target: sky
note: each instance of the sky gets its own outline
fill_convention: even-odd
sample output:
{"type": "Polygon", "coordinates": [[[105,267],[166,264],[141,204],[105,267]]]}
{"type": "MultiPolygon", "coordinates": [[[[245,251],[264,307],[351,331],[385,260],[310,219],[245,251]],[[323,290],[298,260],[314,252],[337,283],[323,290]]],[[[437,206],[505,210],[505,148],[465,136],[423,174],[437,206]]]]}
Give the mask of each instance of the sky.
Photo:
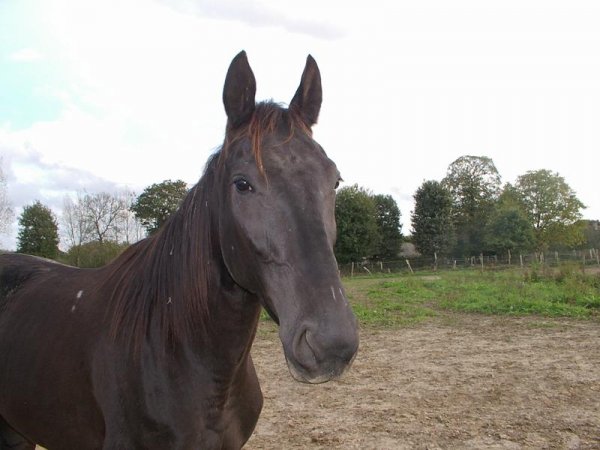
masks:
{"type": "Polygon", "coordinates": [[[207,159],[223,142],[226,118],[221,100],[224,77],[232,57],[245,49],[257,80],[257,99],[288,103],[295,92],[308,54],[314,56],[320,68],[323,86],[323,106],[313,135],[339,167],[346,185],[358,184],[377,194],[391,194],[401,209],[404,235],[409,233],[414,193],[425,180],[442,180],[449,165],[461,155],[490,156],[506,183],[531,170],[547,169],[561,174],[586,206],[583,218],[600,219],[599,181],[600,151],[600,2],[576,0],[452,0],[389,1],[263,0],[0,0],[0,157],[9,197],[15,211],[15,223],[8,234],[0,236],[0,248],[15,249],[18,217],[25,206],[39,200],[59,216],[65,196],[80,192],[131,190],[140,194],[146,186],[168,179],[196,183],[207,159]]]}

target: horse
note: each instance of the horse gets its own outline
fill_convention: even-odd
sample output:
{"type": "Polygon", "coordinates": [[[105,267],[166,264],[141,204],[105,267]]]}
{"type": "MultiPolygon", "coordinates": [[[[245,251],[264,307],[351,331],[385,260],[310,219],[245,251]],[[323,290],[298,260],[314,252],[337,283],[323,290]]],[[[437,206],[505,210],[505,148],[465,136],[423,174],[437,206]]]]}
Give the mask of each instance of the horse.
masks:
{"type": "Polygon", "coordinates": [[[0,255],[0,449],[33,449],[36,443],[50,449],[240,449],[252,434],[264,402],[250,352],[263,307],[279,326],[279,335],[291,376],[300,382],[320,383],[340,377],[353,362],[359,343],[357,323],[343,289],[333,249],[336,237],[335,192],[341,178],[338,169],[311,135],[322,101],[321,76],[316,62],[309,54],[298,88],[287,108],[271,101],[255,102],[256,82],[244,50],[233,59],[225,77],[223,99],[227,120],[223,145],[208,159],[202,176],[160,231],[130,246],[108,265],[94,269],[81,269],[22,254],[8,253],[0,255]]]}

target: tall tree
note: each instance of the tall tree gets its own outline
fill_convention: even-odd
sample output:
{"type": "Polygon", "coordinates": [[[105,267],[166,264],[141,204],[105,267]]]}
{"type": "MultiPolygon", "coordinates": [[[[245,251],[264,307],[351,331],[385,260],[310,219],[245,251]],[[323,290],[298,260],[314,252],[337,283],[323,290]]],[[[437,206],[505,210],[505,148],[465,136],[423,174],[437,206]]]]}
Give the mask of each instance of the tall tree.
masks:
{"type": "Polygon", "coordinates": [[[530,171],[518,177],[515,187],[529,220],[534,229],[537,250],[544,250],[551,247],[576,245],[584,240],[582,227],[577,225],[582,215],[580,210],[586,207],[578,198],[575,193],[562,177],[557,173],[543,169],[542,170],[530,171]]]}
{"type": "Polygon", "coordinates": [[[423,183],[414,194],[415,208],[411,215],[413,244],[422,255],[432,255],[436,253],[440,255],[447,255],[451,250],[454,244],[454,227],[452,219],[452,198],[450,193],[440,182],[431,180],[423,183]]]}
{"type": "Polygon", "coordinates": [[[93,234],[91,225],[87,223],[82,193],[78,192],[75,200],[68,196],[66,196],[63,203],[62,217],[61,224],[62,222],[63,235],[69,248],[78,247],[85,243],[93,240],[93,234]]]}
{"type": "Polygon", "coordinates": [[[117,241],[121,231],[119,228],[121,217],[128,212],[128,206],[125,200],[119,196],[113,195],[106,192],[91,194],[87,194],[83,197],[84,215],[86,221],[89,225],[94,239],[101,243],[106,240],[117,241]]]}
{"type": "Polygon", "coordinates": [[[188,190],[186,183],[181,180],[172,181],[166,180],[162,182],[147,187],[132,205],[131,209],[137,218],[147,230],[150,235],[156,232],[169,217],[179,206],[186,194],[188,190]]]}
{"type": "Polygon", "coordinates": [[[378,194],[372,197],[376,207],[376,214],[377,224],[381,240],[376,251],[376,256],[381,259],[389,259],[397,257],[399,252],[402,241],[402,226],[400,222],[401,215],[399,207],[393,197],[389,195],[378,194]]]}
{"type": "Polygon", "coordinates": [[[6,179],[3,171],[2,164],[3,162],[1,157],[0,159],[0,234],[7,232],[11,223],[13,219],[13,212],[12,207],[7,195],[7,190],[6,179]]]}
{"type": "Polygon", "coordinates": [[[105,192],[97,193],[78,192],[76,198],[66,197],[63,204],[62,223],[63,236],[69,247],[77,247],[90,242],[104,242],[109,241],[117,243],[130,243],[141,239],[143,235],[140,224],[129,209],[135,195],[127,190],[113,194],[105,192]]]}
{"type": "Polygon", "coordinates": [[[477,254],[483,250],[485,226],[501,189],[501,178],[491,158],[483,156],[475,156],[467,155],[459,158],[449,165],[446,176],[442,181],[443,186],[450,192],[453,200],[453,220],[456,232],[457,242],[456,252],[466,255],[477,254]]]}
{"type": "Polygon", "coordinates": [[[19,219],[19,229],[17,247],[17,251],[22,253],[54,259],[58,256],[58,226],[54,215],[51,210],[40,202],[37,201],[32,205],[25,207],[19,219]]]}
{"type": "Polygon", "coordinates": [[[336,207],[335,212],[337,227],[337,241],[335,247],[336,258],[341,263],[356,262],[373,255],[381,241],[376,219],[377,209],[371,193],[357,185],[353,185],[339,190],[336,197],[336,207]]]}

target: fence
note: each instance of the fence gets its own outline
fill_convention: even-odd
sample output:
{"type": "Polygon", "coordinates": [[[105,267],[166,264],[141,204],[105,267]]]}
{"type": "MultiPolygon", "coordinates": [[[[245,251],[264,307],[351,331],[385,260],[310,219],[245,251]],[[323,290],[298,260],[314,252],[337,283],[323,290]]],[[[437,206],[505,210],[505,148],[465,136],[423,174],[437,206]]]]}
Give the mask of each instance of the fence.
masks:
{"type": "Polygon", "coordinates": [[[541,265],[549,267],[555,267],[565,263],[580,265],[584,269],[594,267],[600,268],[600,253],[598,249],[590,249],[586,250],[575,250],[568,252],[545,252],[529,254],[512,254],[508,252],[504,255],[480,255],[467,258],[455,258],[432,256],[434,257],[420,256],[412,257],[390,261],[367,261],[339,265],[341,276],[371,275],[382,273],[400,273],[405,272],[412,273],[419,271],[454,270],[464,268],[473,268],[483,270],[488,270],[524,267],[535,265],[541,265]]]}

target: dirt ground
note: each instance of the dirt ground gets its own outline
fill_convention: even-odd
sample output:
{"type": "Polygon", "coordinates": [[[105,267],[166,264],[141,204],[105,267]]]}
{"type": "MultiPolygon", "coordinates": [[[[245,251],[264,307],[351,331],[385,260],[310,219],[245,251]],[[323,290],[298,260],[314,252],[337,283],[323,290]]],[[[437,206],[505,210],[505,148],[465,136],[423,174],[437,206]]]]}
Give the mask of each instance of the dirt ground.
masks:
{"type": "Polygon", "coordinates": [[[525,319],[458,315],[403,329],[389,330],[361,330],[361,348],[352,368],[342,380],[314,386],[296,383],[288,373],[275,326],[262,322],[253,349],[253,356],[265,398],[265,404],[255,432],[245,449],[596,449],[600,448],[600,323],[579,321],[530,318],[525,319]]]}

